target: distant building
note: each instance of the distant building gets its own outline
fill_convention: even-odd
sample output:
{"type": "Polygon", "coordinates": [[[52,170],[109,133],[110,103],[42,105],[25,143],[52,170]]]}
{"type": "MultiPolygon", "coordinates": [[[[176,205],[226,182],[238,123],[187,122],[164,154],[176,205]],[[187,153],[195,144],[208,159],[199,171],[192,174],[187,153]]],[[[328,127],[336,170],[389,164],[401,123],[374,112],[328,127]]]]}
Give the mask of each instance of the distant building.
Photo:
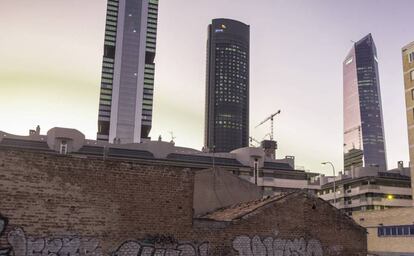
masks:
{"type": "Polygon", "coordinates": [[[347,171],[351,170],[353,168],[358,167],[362,167],[363,165],[363,151],[359,149],[351,149],[346,153],[344,155],[344,170],[347,171]]]}
{"type": "Polygon", "coordinates": [[[379,211],[356,212],[353,217],[356,222],[367,229],[367,237],[368,255],[387,256],[414,256],[414,208],[395,208],[379,211]]]}
{"type": "Polygon", "coordinates": [[[103,141],[108,141],[112,143],[126,143],[141,142],[141,139],[147,139],[151,128],[155,66],[154,62],[156,45],[157,19],[158,9],[158,0],[108,0],[107,7],[104,48],[100,96],[97,139],[103,141]]]}
{"type": "Polygon", "coordinates": [[[334,191],[334,177],[326,177],[323,175],[315,179],[315,183],[310,184],[320,184],[320,190],[318,193],[321,198],[328,201],[347,214],[351,215],[355,212],[361,211],[380,210],[399,207],[410,207],[412,203],[411,185],[410,176],[410,168],[403,167],[403,163],[399,161],[398,168],[386,171],[380,171],[379,167],[357,167],[335,177],[335,194],[334,191]]]}
{"type": "MultiPolygon", "coordinates": [[[[414,207],[405,207],[399,208],[386,209],[378,211],[364,211],[354,212],[353,217],[356,222],[367,228],[368,238],[368,255],[388,256],[392,255],[399,256],[414,256],[414,207]]],[[[414,176],[414,170],[413,166],[414,162],[414,42],[402,47],[402,57],[404,80],[404,85],[408,134],[409,149],[410,157],[410,168],[404,168],[404,176],[408,176],[411,171],[411,190],[401,187],[398,191],[394,189],[395,193],[405,194],[405,198],[410,193],[412,199],[414,192],[413,188],[414,176]]],[[[389,200],[384,200],[388,203],[396,203],[401,200],[400,196],[396,197],[392,192],[390,196],[389,200]]],[[[406,177],[404,183],[400,181],[400,185],[407,183],[409,179],[406,177]]],[[[405,202],[404,204],[410,205],[405,202]]],[[[402,164],[399,164],[400,168],[402,164]]]]}
{"type": "MultiPolygon", "coordinates": [[[[405,91],[406,114],[407,120],[408,138],[410,161],[410,166],[413,173],[414,171],[414,42],[413,42],[402,48],[403,68],[405,91]]],[[[411,175],[412,181],[414,185],[414,175],[411,175]]]]}
{"type": "Polygon", "coordinates": [[[250,35],[249,26],[238,21],[227,19],[214,19],[208,27],[207,58],[206,91],[205,132],[205,148],[211,152],[229,152],[238,148],[247,147],[249,142],[249,47],[250,35]]]}
{"type": "Polygon", "coordinates": [[[52,128],[44,135],[33,133],[28,136],[21,136],[0,132],[0,147],[22,149],[47,152],[54,154],[59,153],[82,157],[113,159],[122,159],[144,164],[157,164],[196,169],[222,169],[256,185],[262,190],[265,195],[281,194],[283,192],[290,192],[300,190],[306,190],[315,194],[319,186],[308,186],[309,177],[317,175],[304,171],[295,169],[294,157],[290,156],[277,160],[267,156],[262,148],[247,147],[234,150],[228,153],[206,153],[194,149],[175,146],[174,143],[159,141],[144,141],[143,143],[115,144],[101,141],[87,140],[83,134],[75,129],[59,128],[52,128]]]}
{"type": "Polygon", "coordinates": [[[369,34],[354,44],[343,63],[343,83],[344,105],[344,149],[346,154],[353,149],[359,149],[363,151],[363,166],[378,166],[382,170],[386,170],[387,166],[381,100],[377,52],[372,36],[369,34]]]}

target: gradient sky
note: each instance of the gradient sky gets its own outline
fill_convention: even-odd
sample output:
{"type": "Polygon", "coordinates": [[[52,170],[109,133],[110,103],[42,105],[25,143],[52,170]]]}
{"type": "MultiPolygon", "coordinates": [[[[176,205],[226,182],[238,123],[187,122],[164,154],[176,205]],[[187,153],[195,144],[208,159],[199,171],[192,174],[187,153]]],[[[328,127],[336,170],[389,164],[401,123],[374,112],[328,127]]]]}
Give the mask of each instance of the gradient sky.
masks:
{"type": "MultiPolygon", "coordinates": [[[[250,130],[253,137],[260,140],[269,132],[269,123],[255,129],[257,123],[279,109],[283,110],[275,122],[275,136],[279,143],[278,158],[293,154],[296,158],[296,165],[318,172],[331,173],[330,169],[319,164],[323,161],[332,161],[339,171],[343,165],[342,154],[343,119],[342,114],[342,62],[352,45],[351,40],[357,41],[368,33],[372,33],[378,51],[388,166],[395,167],[398,160],[404,160],[408,165],[408,152],[401,53],[401,47],[414,40],[412,25],[413,0],[342,0],[160,0],[156,68],[153,125],[151,136],[155,139],[161,134],[164,140],[170,140],[169,132],[173,130],[177,145],[201,149],[203,144],[204,122],[205,69],[207,26],[213,18],[233,18],[249,24],[251,29],[250,98],[250,130]]],[[[92,139],[96,138],[101,65],[102,58],[106,4],[106,0],[0,0],[0,99],[0,130],[16,134],[26,135],[30,129],[39,124],[43,133],[55,126],[76,128],[92,139]]]]}

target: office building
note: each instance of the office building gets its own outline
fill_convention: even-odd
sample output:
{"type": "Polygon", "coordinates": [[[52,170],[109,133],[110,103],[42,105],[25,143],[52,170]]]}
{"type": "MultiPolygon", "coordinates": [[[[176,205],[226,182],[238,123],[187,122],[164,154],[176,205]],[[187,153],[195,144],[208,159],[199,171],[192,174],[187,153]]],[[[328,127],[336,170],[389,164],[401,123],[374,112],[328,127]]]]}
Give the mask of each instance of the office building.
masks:
{"type": "MultiPolygon", "coordinates": [[[[414,207],[397,207],[389,208],[384,204],[380,209],[384,208],[384,210],[370,211],[359,211],[353,213],[353,217],[356,222],[367,229],[367,234],[368,255],[386,256],[393,255],[403,256],[414,255],[414,227],[413,223],[414,215],[414,207]]],[[[409,181],[408,177],[411,172],[411,184],[413,184],[414,134],[414,42],[402,47],[402,58],[405,90],[405,95],[408,135],[410,159],[410,168],[403,168],[406,176],[404,183],[399,182],[401,185],[409,181]]],[[[394,193],[390,193],[386,199],[380,199],[389,204],[400,204],[403,202],[400,194],[404,193],[406,197],[413,194],[412,185],[410,191],[407,187],[394,188],[394,193]]],[[[377,187],[383,189],[386,187],[376,185],[372,188],[377,187]]],[[[377,197],[376,206],[381,202],[377,197]]],[[[408,206],[412,205],[407,202],[403,203],[408,206]]]]}
{"type": "Polygon", "coordinates": [[[136,143],[148,138],[151,127],[153,99],[156,39],[158,4],[158,0],[108,0],[107,7],[104,48],[100,96],[97,139],[114,143],[136,143]]]}
{"type": "Polygon", "coordinates": [[[371,166],[377,166],[382,170],[386,170],[387,166],[381,100],[380,86],[378,70],[378,61],[376,47],[371,34],[369,34],[357,42],[356,42],[343,62],[343,80],[344,110],[344,148],[345,154],[354,149],[359,149],[363,151],[363,165],[368,167],[371,166]]]}
{"type": "Polygon", "coordinates": [[[206,91],[205,134],[205,149],[211,152],[229,152],[235,149],[248,146],[249,130],[249,26],[238,21],[227,19],[214,19],[208,27],[207,58],[206,91]]]}

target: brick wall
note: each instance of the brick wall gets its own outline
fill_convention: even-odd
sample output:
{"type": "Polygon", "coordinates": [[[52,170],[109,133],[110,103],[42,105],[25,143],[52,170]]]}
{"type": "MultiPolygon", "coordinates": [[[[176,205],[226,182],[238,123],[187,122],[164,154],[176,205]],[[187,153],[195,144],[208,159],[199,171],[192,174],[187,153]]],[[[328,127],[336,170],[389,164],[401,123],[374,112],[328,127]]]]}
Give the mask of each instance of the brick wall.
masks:
{"type": "Polygon", "coordinates": [[[89,256],[111,255],[122,256],[155,255],[175,256],[182,255],[256,255],[363,255],[366,251],[366,240],[365,231],[321,200],[301,193],[293,194],[250,213],[239,219],[227,222],[193,218],[194,170],[161,166],[142,165],[133,162],[85,158],[4,149],[0,150],[0,256],[12,254],[16,256],[89,256]]]}

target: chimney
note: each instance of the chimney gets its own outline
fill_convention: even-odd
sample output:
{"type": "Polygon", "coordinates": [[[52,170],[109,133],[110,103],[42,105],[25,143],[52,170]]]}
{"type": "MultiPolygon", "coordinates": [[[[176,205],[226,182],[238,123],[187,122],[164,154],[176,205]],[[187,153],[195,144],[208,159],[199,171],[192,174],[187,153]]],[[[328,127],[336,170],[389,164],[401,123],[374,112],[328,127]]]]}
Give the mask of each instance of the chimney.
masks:
{"type": "Polygon", "coordinates": [[[404,166],[403,161],[398,161],[398,169],[403,170],[404,168],[404,166]]]}

